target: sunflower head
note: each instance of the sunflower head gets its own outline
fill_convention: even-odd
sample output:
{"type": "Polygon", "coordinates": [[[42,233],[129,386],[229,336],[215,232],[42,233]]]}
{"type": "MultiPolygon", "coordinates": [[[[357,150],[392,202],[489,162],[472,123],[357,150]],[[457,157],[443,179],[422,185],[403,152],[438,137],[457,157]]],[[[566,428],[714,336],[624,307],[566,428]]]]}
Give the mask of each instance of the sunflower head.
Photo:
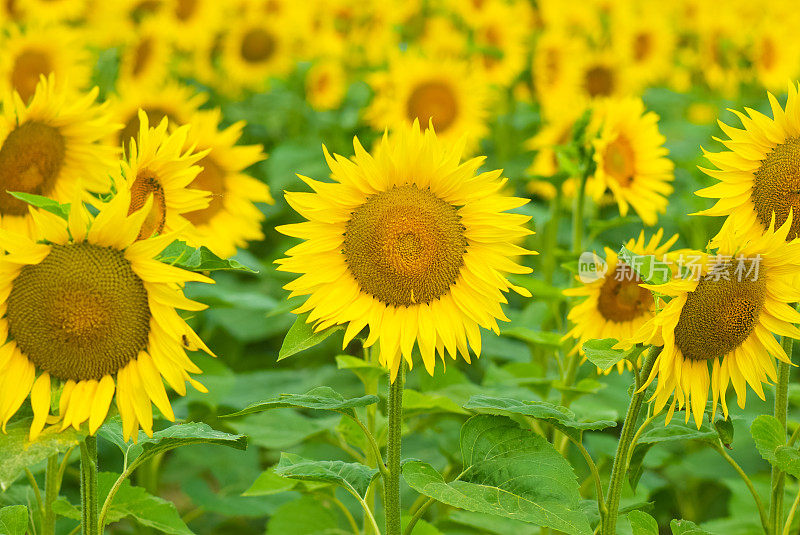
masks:
{"type": "Polygon", "coordinates": [[[280,270],[301,275],[285,287],[294,295],[309,295],[306,303],[294,312],[310,312],[307,320],[319,330],[338,324],[346,325],[345,345],[368,325],[367,348],[379,341],[381,362],[396,376],[402,357],[413,366],[412,351],[416,343],[427,371],[433,373],[436,355],[470,358],[469,348],[480,354],[480,326],[498,331],[496,320],[507,320],[500,307],[503,292],[512,289],[528,297],[530,292],[509,282],[505,273],[527,274],[531,270],[516,263],[514,256],[533,253],[516,244],[530,232],[524,226],[529,217],[506,212],[528,201],[498,194],[505,181],[498,170],[477,174],[482,158],[460,163],[462,145],[447,145],[438,139],[431,128],[423,132],[417,122],[385,136],[372,156],[356,140],[354,161],[325,153],[332,172],[333,183],[301,177],[315,193],[286,193],[287,202],[309,221],[277,228],[280,232],[306,241],[287,251],[287,257],[277,261],[280,270]]]}

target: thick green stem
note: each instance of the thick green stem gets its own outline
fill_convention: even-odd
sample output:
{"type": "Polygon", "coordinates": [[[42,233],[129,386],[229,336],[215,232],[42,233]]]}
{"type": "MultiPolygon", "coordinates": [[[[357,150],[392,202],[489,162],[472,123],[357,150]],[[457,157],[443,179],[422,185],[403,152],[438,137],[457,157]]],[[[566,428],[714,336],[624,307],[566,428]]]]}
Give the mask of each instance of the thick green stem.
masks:
{"type": "Polygon", "coordinates": [[[661,349],[652,346],[642,368],[638,373],[634,372],[635,388],[624,422],[614,460],[606,501],[606,513],[601,520],[601,535],[615,535],[619,505],[623,484],[628,466],[629,451],[637,428],[637,421],[644,399],[644,392],[640,391],[643,383],[649,375],[661,349]]]}
{"type": "Polygon", "coordinates": [[[52,506],[58,497],[60,492],[61,480],[59,476],[60,466],[58,455],[56,454],[49,457],[47,462],[45,476],[45,493],[42,531],[44,535],[55,535],[56,516],[52,506]]]}
{"type": "Polygon", "coordinates": [[[386,535],[401,535],[400,471],[401,452],[402,408],[404,380],[404,363],[401,363],[399,372],[394,382],[390,383],[388,403],[388,430],[387,461],[388,477],[384,482],[384,505],[386,520],[386,535]]]}
{"type": "Polygon", "coordinates": [[[98,519],[98,476],[97,453],[97,439],[93,436],[89,436],[80,444],[81,458],[81,483],[80,487],[81,493],[82,518],[81,525],[83,535],[100,535],[98,519]]]}
{"type": "MultiPolygon", "coordinates": [[[[770,534],[780,534],[783,522],[783,505],[785,481],[785,473],[773,465],[771,479],[771,489],[769,517],[770,521],[770,534]]],[[[780,423],[784,431],[784,442],[786,439],[788,400],[788,388],[790,372],[790,364],[780,361],[778,365],[774,412],[774,416],[780,423]]],[[[792,355],[793,339],[789,337],[783,337],[782,343],[784,351],[790,359],[792,355]]]]}

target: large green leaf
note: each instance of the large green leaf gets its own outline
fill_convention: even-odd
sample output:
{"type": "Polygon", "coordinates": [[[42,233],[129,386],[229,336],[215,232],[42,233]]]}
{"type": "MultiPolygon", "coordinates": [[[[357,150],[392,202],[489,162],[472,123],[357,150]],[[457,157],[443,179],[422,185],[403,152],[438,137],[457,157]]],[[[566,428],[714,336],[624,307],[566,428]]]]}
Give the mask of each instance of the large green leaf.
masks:
{"type": "Polygon", "coordinates": [[[717,440],[718,434],[716,430],[705,422],[704,422],[699,430],[693,423],[687,423],[673,418],[669,425],[655,425],[643,433],[638,440],[638,444],[652,444],[664,442],[670,442],[690,440],[699,440],[713,442],[717,440]]]}
{"type": "Polygon", "coordinates": [[[158,259],[162,262],[191,271],[242,271],[256,273],[256,271],[232,259],[222,259],[216,255],[204,246],[198,248],[190,247],[184,242],[176,240],[169,245],[159,254],[158,259]]]}
{"type": "MultiPolygon", "coordinates": [[[[106,520],[109,525],[127,518],[133,519],[140,525],[158,530],[159,532],[174,535],[192,535],[193,533],[186,525],[175,507],[172,503],[161,498],[150,494],[144,488],[132,486],[129,481],[125,479],[111,502],[106,520]]],[[[59,515],[77,520],[81,520],[81,513],[79,508],[71,504],[64,498],[60,498],[54,505],[54,511],[59,515]]],[[[98,490],[102,501],[119,477],[116,473],[103,472],[98,475],[98,490]]]]}
{"type": "Polygon", "coordinates": [[[687,520],[672,520],[670,523],[670,527],[673,535],[712,535],[707,531],[702,529],[692,522],[687,520]]]}
{"type": "Polygon", "coordinates": [[[595,339],[589,340],[583,344],[582,348],[587,359],[599,368],[605,370],[616,364],[627,357],[631,352],[631,350],[613,349],[613,346],[619,342],[616,339],[610,338],[604,339],[595,339]]]}
{"type": "Polygon", "coordinates": [[[769,415],[759,415],[752,423],[750,429],[751,435],[759,452],[764,459],[773,464],[776,460],[775,453],[776,449],[786,443],[786,434],[784,429],[780,422],[773,416],[769,415]]]}
{"type": "Polygon", "coordinates": [[[465,408],[485,413],[505,415],[510,414],[519,414],[546,421],[553,425],[566,434],[576,439],[580,439],[580,432],[587,430],[600,430],[618,425],[614,420],[597,419],[578,420],[573,412],[567,408],[543,401],[525,401],[508,398],[500,398],[483,395],[474,395],[464,406],[465,408]]]}
{"type": "Polygon", "coordinates": [[[370,468],[359,463],[349,463],[341,461],[317,461],[303,458],[297,455],[288,453],[282,453],[280,461],[274,471],[277,475],[292,479],[303,481],[312,481],[338,485],[359,496],[364,497],[370,484],[378,474],[378,470],[370,468]]]}
{"type": "Polygon", "coordinates": [[[123,437],[121,423],[117,418],[103,425],[98,434],[102,437],[116,444],[126,456],[126,460],[129,464],[135,461],[141,463],[145,458],[183,446],[199,444],[212,444],[226,446],[242,450],[247,449],[247,437],[243,435],[235,435],[216,430],[204,423],[189,423],[173,425],[163,430],[155,432],[151,438],[140,432],[136,444],[126,443],[123,437]]]}
{"type": "Polygon", "coordinates": [[[325,506],[322,500],[310,496],[306,496],[283,505],[271,516],[268,522],[266,535],[346,535],[351,532],[340,529],[337,519],[331,508],[325,506]]]}
{"type": "Polygon", "coordinates": [[[297,481],[282,476],[275,473],[274,467],[262,472],[250,488],[241,495],[246,496],[262,496],[278,494],[292,489],[297,485],[297,481]]]}
{"type": "Polygon", "coordinates": [[[421,392],[410,389],[405,389],[403,397],[403,404],[404,416],[411,416],[419,414],[447,413],[464,414],[469,414],[461,406],[448,397],[443,394],[434,392],[421,392]]]}
{"type": "Polygon", "coordinates": [[[470,418],[461,429],[461,447],[465,470],[460,480],[449,483],[431,466],[418,460],[405,463],[403,470],[405,480],[414,489],[445,504],[470,511],[501,516],[552,528],[569,534],[588,535],[591,531],[586,515],[581,509],[578,487],[573,470],[567,462],[544,438],[521,428],[508,418],[489,415],[480,415],[470,418]]]}
{"type": "Polygon", "coordinates": [[[28,437],[31,420],[23,420],[8,426],[6,434],[0,433],[0,489],[5,490],[11,485],[25,468],[45,460],[53,454],[59,453],[79,444],[84,435],[70,428],[61,432],[53,428],[45,430],[35,441],[29,442],[28,437]]]}
{"type": "Polygon", "coordinates": [[[307,323],[309,312],[298,316],[286,335],[281,346],[277,360],[279,361],[317,345],[342,328],[342,326],[334,326],[323,330],[319,332],[314,332],[313,323],[307,323]]]}
{"type": "Polygon", "coordinates": [[[28,512],[26,506],[22,505],[16,505],[0,508],[0,535],[26,535],[28,526],[28,512]]]}
{"type": "Polygon", "coordinates": [[[652,516],[642,511],[635,510],[628,513],[627,517],[631,527],[632,535],[659,535],[658,523],[652,516]]]}
{"type": "Polygon", "coordinates": [[[777,448],[774,453],[775,461],[775,465],[781,470],[797,478],[800,478],[800,453],[796,448],[783,445],[777,448]]]}
{"type": "Polygon", "coordinates": [[[379,402],[379,397],[372,395],[368,395],[355,398],[347,399],[329,387],[322,386],[311,390],[305,394],[287,394],[268,400],[252,404],[244,409],[235,413],[227,415],[225,417],[236,417],[275,409],[292,407],[333,411],[355,418],[355,408],[367,406],[379,402]]]}

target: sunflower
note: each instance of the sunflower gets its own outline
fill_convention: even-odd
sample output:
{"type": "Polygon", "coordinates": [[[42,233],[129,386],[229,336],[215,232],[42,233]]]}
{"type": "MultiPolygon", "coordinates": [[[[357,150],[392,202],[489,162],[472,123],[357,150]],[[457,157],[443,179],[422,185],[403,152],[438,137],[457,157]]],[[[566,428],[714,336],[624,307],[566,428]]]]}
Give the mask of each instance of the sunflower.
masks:
{"type": "Polygon", "coordinates": [[[168,118],[171,126],[179,126],[187,124],[193,115],[205,101],[207,97],[204,93],[197,93],[193,88],[174,82],[168,82],[162,85],[153,85],[142,83],[135,83],[119,84],[118,89],[118,94],[110,99],[111,112],[115,120],[123,125],[122,129],[108,140],[116,146],[124,147],[134,139],[140,130],[139,113],[140,108],[146,113],[150,124],[159,124],[164,117],[168,118]]]}
{"type": "Polygon", "coordinates": [[[162,31],[174,37],[176,48],[185,51],[190,51],[212,40],[215,34],[229,15],[226,3],[215,0],[173,0],[163,12],[159,18],[163,24],[162,31]]]}
{"type": "Polygon", "coordinates": [[[137,211],[152,199],[152,205],[141,227],[140,239],[157,234],[179,232],[182,238],[191,230],[191,222],[181,214],[209,208],[211,192],[188,188],[189,184],[196,180],[202,169],[196,163],[208,155],[209,150],[195,151],[195,147],[186,143],[190,126],[186,125],[168,133],[169,121],[165,117],[156,128],[150,128],[147,113],[139,111],[140,129],[136,141],[131,142],[129,152],[121,166],[122,178],[130,192],[130,213],[137,211]]]}
{"type": "Polygon", "coordinates": [[[86,422],[93,435],[104,421],[116,391],[116,405],[122,417],[125,440],[137,436],[139,426],[151,437],[153,421],[151,401],[168,420],[175,420],[162,380],[183,396],[186,392],[186,380],[201,392],[206,389],[188,374],[201,372],[184,353],[187,347],[210,351],[174,309],[198,311],[206,307],[184,297],[180,286],[189,281],[214,282],[206,277],[158,262],[154,257],[176,237],[169,235],[136,241],[147,210],[129,213],[130,193],[123,189],[109,204],[104,205],[93,219],[80,203],[73,203],[68,222],[48,212],[32,210],[39,241],[0,229],[0,244],[10,253],[0,258],[2,296],[0,326],[4,346],[0,347],[0,424],[4,427],[29,395],[35,416],[30,431],[31,441],[37,437],[50,419],[52,388],[62,386],[56,415],[62,430],[72,425],[77,430],[86,422]]]}
{"type": "Polygon", "coordinates": [[[188,244],[195,246],[205,245],[219,256],[227,258],[235,254],[237,247],[245,247],[248,240],[259,240],[265,238],[260,225],[266,217],[253,203],[275,203],[267,186],[244,172],[245,169],[266,158],[260,145],[236,145],[245,123],[241,121],[223,129],[219,129],[222,118],[220,109],[199,112],[192,118],[185,148],[195,147],[196,151],[211,150],[208,154],[196,163],[203,169],[188,186],[195,189],[210,192],[211,200],[207,207],[182,214],[194,225],[185,233],[188,244]]]}
{"type": "Polygon", "coordinates": [[[756,78],[759,84],[770,90],[779,90],[783,88],[787,80],[797,78],[800,61],[800,44],[790,37],[793,26],[778,24],[765,24],[754,32],[755,45],[753,49],[753,56],[752,60],[756,78]]]}
{"type": "Polygon", "coordinates": [[[548,28],[538,36],[534,49],[532,71],[534,88],[544,116],[553,120],[560,120],[565,116],[574,119],[582,112],[581,106],[576,104],[581,73],[579,58],[587,52],[585,44],[570,35],[558,30],[548,28]]]}
{"type": "Polygon", "coordinates": [[[654,225],[657,220],[657,214],[665,212],[668,202],[667,197],[673,190],[669,182],[674,179],[672,161],[667,158],[668,150],[663,146],[665,139],[658,130],[658,116],[653,112],[646,112],[642,100],[635,98],[603,101],[596,106],[592,119],[598,131],[597,136],[593,141],[596,169],[593,182],[588,191],[599,201],[607,188],[611,191],[623,216],[627,214],[630,205],[646,225],[654,225]]]}
{"type": "Polygon", "coordinates": [[[42,75],[47,76],[54,73],[59,84],[68,83],[71,88],[83,89],[87,85],[91,75],[92,59],[85,46],[85,42],[75,30],[59,25],[28,24],[24,31],[15,25],[8,26],[6,34],[0,33],[0,48],[3,52],[0,56],[0,95],[11,90],[16,90],[24,102],[28,102],[33,95],[42,75]]]}
{"type": "Polygon", "coordinates": [[[320,111],[336,109],[341,105],[347,90],[347,82],[346,75],[340,61],[331,59],[323,59],[314,63],[306,74],[305,86],[306,90],[306,99],[313,109],[320,111]]]}
{"type": "MultiPolygon", "coordinates": [[[[730,150],[717,153],[705,152],[705,156],[717,169],[700,169],[710,176],[721,181],[711,186],[695,192],[702,197],[719,199],[714,206],[698,213],[703,215],[728,216],[720,233],[730,232],[734,227],[744,233],[745,238],[756,238],[769,226],[774,216],[778,226],[788,220],[790,213],[800,214],[800,138],[800,104],[798,100],[798,86],[790,83],[785,110],[772,94],[768,94],[773,115],[772,119],[752,109],[747,109],[749,116],[739,112],[735,112],[742,122],[744,129],[735,128],[720,122],[720,126],[730,139],[721,141],[730,150]]],[[[795,217],[787,239],[796,239],[800,234],[800,218],[795,217]]]]}
{"type": "Polygon", "coordinates": [[[673,54],[675,46],[675,37],[672,25],[663,23],[669,19],[671,8],[653,0],[647,0],[643,2],[632,3],[614,11],[612,37],[612,45],[615,49],[617,56],[622,58],[630,75],[637,87],[649,85],[666,79],[673,62],[673,54]]]}
{"type": "Polygon", "coordinates": [[[15,5],[15,10],[18,10],[26,21],[48,22],[56,22],[63,23],[76,21],[84,17],[89,7],[89,2],[86,0],[11,0],[15,5]]]}
{"type": "MultiPolygon", "coordinates": [[[[527,141],[525,145],[527,149],[537,151],[532,163],[526,172],[534,177],[528,183],[527,188],[530,193],[551,201],[557,194],[555,185],[549,181],[539,179],[535,177],[552,177],[559,171],[559,165],[556,153],[556,148],[569,142],[573,134],[574,119],[563,119],[543,125],[539,132],[532,138],[527,141]]],[[[571,197],[575,192],[576,181],[574,177],[569,177],[562,183],[562,193],[567,197],[571,197]]]]}
{"type": "Polygon", "coordinates": [[[527,54],[527,39],[530,34],[531,20],[531,11],[527,3],[521,2],[510,4],[496,2],[489,5],[473,28],[473,38],[476,49],[473,64],[483,78],[491,84],[501,87],[510,86],[526,66],[527,54]]]}
{"type": "Polygon", "coordinates": [[[172,42],[165,34],[162,21],[158,18],[149,18],[139,25],[137,30],[123,47],[120,56],[117,81],[117,86],[140,85],[155,85],[162,82],[168,75],[170,61],[172,57],[172,42]]]}
{"type": "Polygon", "coordinates": [[[119,128],[111,122],[106,108],[95,103],[98,92],[96,88],[88,93],[77,95],[62,85],[56,84],[54,75],[42,78],[30,103],[26,105],[17,94],[7,95],[0,106],[4,113],[0,117],[0,181],[3,190],[0,194],[0,226],[18,233],[30,235],[33,230],[27,204],[9,195],[7,191],[44,195],[60,202],[70,202],[83,191],[102,193],[110,189],[109,175],[118,167],[116,148],[98,143],[102,139],[109,136],[119,128]]]}
{"type": "Polygon", "coordinates": [[[678,409],[686,407],[686,422],[692,412],[698,429],[702,422],[711,387],[712,415],[720,401],[726,419],[728,415],[726,394],[729,383],[733,384],[740,408],[745,406],[747,385],[763,400],[764,396],[762,384],[776,380],[775,358],[788,363],[791,361],[773,335],[800,338],[800,331],[792,323],[800,323],[800,314],[789,304],[800,300],[800,291],[791,283],[800,265],[800,241],[785,242],[792,226],[790,217],[777,231],[771,225],[762,236],[744,242],[741,235],[729,233],[721,237],[716,256],[710,256],[702,263],[699,277],[680,279],[649,288],[671,297],[669,303],[627,342],[653,343],[664,346],[643,388],[659,377],[654,396],[656,410],[660,411],[674,393],[667,415],[668,423],[677,405],[678,409]]]}
{"type": "MultiPolygon", "coordinates": [[[[597,263],[598,272],[603,274],[595,280],[577,278],[581,286],[564,290],[564,295],[586,298],[570,310],[567,318],[575,325],[565,336],[578,340],[573,352],[579,351],[583,355],[582,345],[588,340],[611,338],[618,340],[631,339],[641,326],[655,315],[655,304],[651,292],[639,286],[642,280],[630,266],[619,259],[615,251],[605,247],[605,261],[597,263]]],[[[678,238],[677,233],[661,244],[664,229],[660,229],[647,241],[643,230],[637,239],[631,239],[623,245],[630,251],[638,256],[653,256],[660,261],[667,255],[670,248],[678,238]]],[[[622,372],[626,364],[631,367],[630,361],[620,361],[617,365],[618,372],[622,372]]],[[[611,371],[610,367],[605,373],[611,371]]]]}
{"type": "Polygon", "coordinates": [[[449,145],[438,139],[431,128],[422,133],[417,121],[383,137],[373,156],[366,152],[356,138],[354,159],[325,153],[334,183],[327,183],[301,177],[316,193],[285,193],[286,201],[309,221],[278,227],[278,231],[305,241],[287,251],[287,258],[277,260],[279,270],[302,275],[284,287],[294,296],[310,295],[295,314],[310,313],[307,319],[317,331],[336,325],[347,325],[344,346],[369,324],[365,347],[379,341],[381,363],[390,369],[393,380],[403,358],[412,366],[412,350],[416,341],[426,370],[433,375],[436,353],[470,361],[469,347],[479,356],[481,348],[480,326],[498,332],[497,319],[508,321],[499,304],[507,302],[502,292],[512,289],[527,297],[531,293],[509,282],[503,273],[527,274],[532,270],[517,263],[512,257],[534,253],[515,244],[531,232],[523,226],[530,217],[506,212],[529,201],[499,194],[506,181],[498,170],[475,175],[484,157],[459,163],[464,143],[449,145]]]}
{"type": "Polygon", "coordinates": [[[401,55],[395,55],[390,62],[388,70],[374,75],[370,81],[376,94],[365,115],[369,123],[377,130],[391,129],[409,125],[417,120],[426,125],[430,120],[438,136],[447,141],[453,142],[466,135],[468,139],[468,149],[475,147],[488,130],[486,125],[488,112],[487,105],[488,89],[483,79],[473,74],[467,63],[454,60],[434,60],[413,52],[407,52],[401,55]]]}

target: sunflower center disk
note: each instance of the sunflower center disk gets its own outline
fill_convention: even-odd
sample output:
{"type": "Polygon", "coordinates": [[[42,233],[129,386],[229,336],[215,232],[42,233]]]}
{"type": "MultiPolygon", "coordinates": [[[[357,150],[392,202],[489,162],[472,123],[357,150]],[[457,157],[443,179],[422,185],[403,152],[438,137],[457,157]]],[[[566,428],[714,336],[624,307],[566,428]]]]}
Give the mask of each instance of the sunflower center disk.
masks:
{"type": "Polygon", "coordinates": [[[211,192],[211,198],[209,206],[207,208],[183,214],[187,219],[195,225],[205,224],[224,208],[224,196],[226,192],[225,173],[223,169],[211,158],[207,156],[198,163],[203,169],[193,181],[190,185],[191,188],[211,192]]]}
{"type": "Polygon", "coordinates": [[[142,170],[136,178],[131,187],[131,202],[128,214],[129,215],[140,209],[144,206],[151,195],[153,196],[153,204],[151,209],[142,225],[138,238],[141,239],[147,238],[163,231],[165,225],[166,215],[166,207],[164,190],[160,182],[153,174],[146,170],[142,170]]]}
{"type": "Polygon", "coordinates": [[[752,281],[753,276],[745,276],[753,266],[745,260],[741,274],[730,264],[716,266],[716,273],[722,273],[718,280],[710,275],[703,278],[698,284],[696,290],[688,295],[675,329],[675,343],[685,357],[694,360],[704,360],[722,356],[739,347],[750,335],[757,321],[764,302],[766,281],[763,276],[752,281]]]}
{"type": "Polygon", "coordinates": [[[608,320],[615,322],[623,322],[630,321],[644,314],[650,310],[654,302],[651,292],[639,286],[643,281],[634,273],[620,264],[613,273],[608,276],[601,288],[598,300],[598,309],[602,316],[608,320]]]}
{"type": "Polygon", "coordinates": [[[457,209],[425,189],[420,189],[413,185],[397,187],[372,196],[354,211],[347,225],[343,250],[348,267],[362,290],[385,304],[397,306],[430,302],[446,293],[459,275],[467,242],[457,209]]]}
{"type": "Polygon", "coordinates": [[[121,251],[84,243],[54,246],[48,256],[39,264],[25,266],[13,283],[8,301],[7,316],[10,334],[24,354],[39,368],[62,380],[98,380],[107,375],[115,373],[133,359],[146,347],[149,331],[150,314],[147,293],[142,281],[134,272],[121,251]]]}
{"type": "Polygon", "coordinates": [[[635,155],[630,142],[627,138],[620,136],[606,147],[604,155],[604,169],[607,174],[617,180],[621,186],[628,187],[632,183],[635,172],[635,155]]]}
{"type": "Polygon", "coordinates": [[[144,72],[150,62],[154,54],[154,46],[153,39],[149,37],[145,37],[138,45],[135,50],[133,65],[131,71],[134,76],[138,76],[144,72]]]}
{"type": "Polygon", "coordinates": [[[250,63],[257,63],[265,61],[271,57],[275,51],[276,45],[275,38],[269,33],[262,29],[253,29],[244,35],[241,45],[240,53],[243,59],[250,63]]]}
{"type": "Polygon", "coordinates": [[[755,174],[751,196],[758,219],[766,228],[770,223],[774,211],[777,227],[781,226],[787,220],[789,212],[793,208],[793,220],[791,230],[786,239],[794,239],[800,232],[800,138],[789,138],[784,143],[777,146],[768,154],[755,174]]]}
{"type": "Polygon", "coordinates": [[[28,205],[5,192],[9,191],[46,195],[50,194],[65,158],[65,140],[58,129],[30,120],[11,131],[0,149],[0,212],[5,215],[23,215],[27,213],[28,205]]]}
{"type": "Polygon", "coordinates": [[[407,116],[409,120],[419,119],[424,128],[427,124],[431,119],[436,132],[444,132],[454,123],[458,112],[458,105],[454,94],[451,88],[443,82],[434,81],[421,84],[412,91],[407,102],[407,116]]]}
{"type": "Polygon", "coordinates": [[[48,75],[53,69],[51,61],[48,55],[43,52],[36,50],[26,50],[16,57],[11,75],[11,80],[13,88],[17,91],[24,102],[28,102],[34,94],[41,75],[48,75]]]}
{"type": "Polygon", "coordinates": [[[586,72],[585,79],[585,88],[588,94],[592,97],[610,96],[614,92],[615,86],[614,74],[609,68],[602,66],[596,66],[591,68],[586,72]]]}

